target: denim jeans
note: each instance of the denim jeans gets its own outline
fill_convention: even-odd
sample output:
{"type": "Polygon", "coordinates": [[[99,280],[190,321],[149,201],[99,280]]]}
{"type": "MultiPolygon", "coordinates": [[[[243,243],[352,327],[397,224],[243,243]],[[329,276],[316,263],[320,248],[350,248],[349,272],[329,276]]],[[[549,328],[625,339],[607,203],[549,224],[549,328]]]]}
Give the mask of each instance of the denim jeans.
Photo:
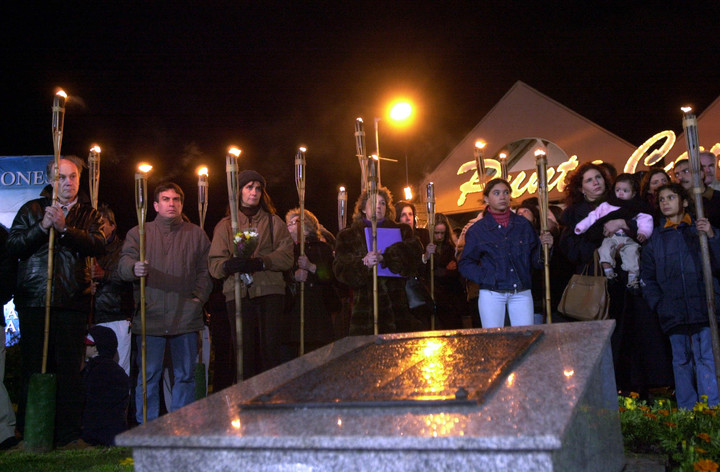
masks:
{"type": "MultiPolygon", "coordinates": [[[[159,416],[159,396],[165,347],[167,341],[169,344],[173,367],[174,383],[172,390],[172,400],[167,410],[172,412],[194,401],[195,397],[194,366],[197,356],[197,332],[171,336],[146,336],[147,360],[147,418],[149,422],[159,416]]],[[[142,404],[142,375],[141,336],[137,336],[138,355],[137,360],[139,371],[136,392],[137,420],[140,425],[143,419],[142,404]]]]}
{"type": "Polygon", "coordinates": [[[480,316],[483,328],[492,328],[504,326],[506,307],[509,313],[511,326],[521,326],[532,325],[534,320],[534,311],[532,295],[530,290],[526,290],[518,292],[498,292],[489,290],[481,289],[479,293],[478,306],[480,316]]]}
{"type": "Polygon", "coordinates": [[[679,408],[692,409],[699,400],[701,395],[707,395],[709,406],[718,405],[718,388],[716,380],[712,349],[710,327],[703,327],[699,331],[689,330],[685,333],[677,333],[669,335],[672,351],[672,361],[675,380],[677,404],[679,408]]]}

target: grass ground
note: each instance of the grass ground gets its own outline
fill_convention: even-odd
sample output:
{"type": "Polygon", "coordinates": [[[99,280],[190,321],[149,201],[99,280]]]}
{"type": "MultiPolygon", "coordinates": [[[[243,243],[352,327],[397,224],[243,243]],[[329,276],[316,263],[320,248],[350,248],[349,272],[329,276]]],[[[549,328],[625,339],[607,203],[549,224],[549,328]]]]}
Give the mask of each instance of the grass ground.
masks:
{"type": "Polygon", "coordinates": [[[134,470],[131,454],[131,449],[118,447],[111,448],[105,447],[80,450],[53,451],[43,454],[32,453],[18,450],[0,452],[0,470],[10,472],[67,472],[71,471],[104,472],[130,472],[134,470]]]}

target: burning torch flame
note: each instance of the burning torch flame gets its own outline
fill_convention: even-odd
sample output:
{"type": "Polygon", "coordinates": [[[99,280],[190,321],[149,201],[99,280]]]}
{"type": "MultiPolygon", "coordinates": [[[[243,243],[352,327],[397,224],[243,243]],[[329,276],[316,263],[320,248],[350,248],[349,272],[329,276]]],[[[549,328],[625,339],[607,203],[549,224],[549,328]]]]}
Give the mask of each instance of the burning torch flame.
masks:
{"type": "Polygon", "coordinates": [[[151,165],[144,163],[140,163],[142,164],[138,165],[138,169],[140,172],[147,173],[152,169],[152,165],[151,165]]]}
{"type": "Polygon", "coordinates": [[[208,176],[208,168],[206,167],[201,167],[198,171],[198,175],[201,176],[208,176]]]}
{"type": "Polygon", "coordinates": [[[238,158],[242,151],[239,149],[235,147],[231,147],[228,151],[228,153],[233,155],[238,158]]]}
{"type": "Polygon", "coordinates": [[[482,141],[479,140],[475,142],[475,147],[478,149],[483,149],[486,145],[486,143],[482,141]]]}
{"type": "Polygon", "coordinates": [[[97,145],[95,145],[89,150],[92,152],[99,153],[101,152],[101,148],[97,145]]]}

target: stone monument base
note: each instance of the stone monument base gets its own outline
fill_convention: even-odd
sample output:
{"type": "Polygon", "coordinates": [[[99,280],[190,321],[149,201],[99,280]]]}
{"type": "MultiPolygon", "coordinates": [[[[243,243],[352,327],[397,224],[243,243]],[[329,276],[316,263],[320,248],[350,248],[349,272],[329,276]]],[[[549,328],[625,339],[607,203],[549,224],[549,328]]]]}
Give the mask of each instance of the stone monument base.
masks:
{"type": "MultiPolygon", "coordinates": [[[[514,333],[540,329],[541,336],[497,378],[487,380],[493,383],[478,402],[418,404],[408,403],[374,405],[326,406],[279,408],[247,407],[290,381],[355,350],[378,341],[376,336],[348,337],[116,437],[117,445],[133,447],[135,471],[220,471],[243,470],[276,471],[455,471],[622,471],[624,460],[610,343],[614,321],[598,321],[487,330],[472,330],[380,335],[382,341],[489,333],[514,333]]],[[[451,356],[446,356],[440,366],[452,365],[451,356]]],[[[482,359],[477,359],[478,369],[483,365],[482,359]]],[[[372,365],[366,375],[373,375],[372,365]]]]}

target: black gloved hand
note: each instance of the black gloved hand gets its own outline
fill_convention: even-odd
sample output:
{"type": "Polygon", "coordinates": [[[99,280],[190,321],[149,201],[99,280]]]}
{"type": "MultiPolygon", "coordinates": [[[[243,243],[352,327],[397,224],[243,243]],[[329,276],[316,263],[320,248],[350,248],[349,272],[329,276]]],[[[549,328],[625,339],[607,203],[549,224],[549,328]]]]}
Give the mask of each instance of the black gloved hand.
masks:
{"type": "Polygon", "coordinates": [[[406,277],[417,274],[413,274],[415,263],[414,265],[413,260],[416,256],[410,246],[402,242],[397,242],[386,248],[383,254],[383,260],[381,263],[381,267],[386,267],[391,271],[406,277]]]}
{"type": "Polygon", "coordinates": [[[251,258],[245,259],[237,257],[233,257],[223,264],[223,269],[226,274],[243,273],[251,273],[263,270],[263,260],[260,258],[251,258]]]}

